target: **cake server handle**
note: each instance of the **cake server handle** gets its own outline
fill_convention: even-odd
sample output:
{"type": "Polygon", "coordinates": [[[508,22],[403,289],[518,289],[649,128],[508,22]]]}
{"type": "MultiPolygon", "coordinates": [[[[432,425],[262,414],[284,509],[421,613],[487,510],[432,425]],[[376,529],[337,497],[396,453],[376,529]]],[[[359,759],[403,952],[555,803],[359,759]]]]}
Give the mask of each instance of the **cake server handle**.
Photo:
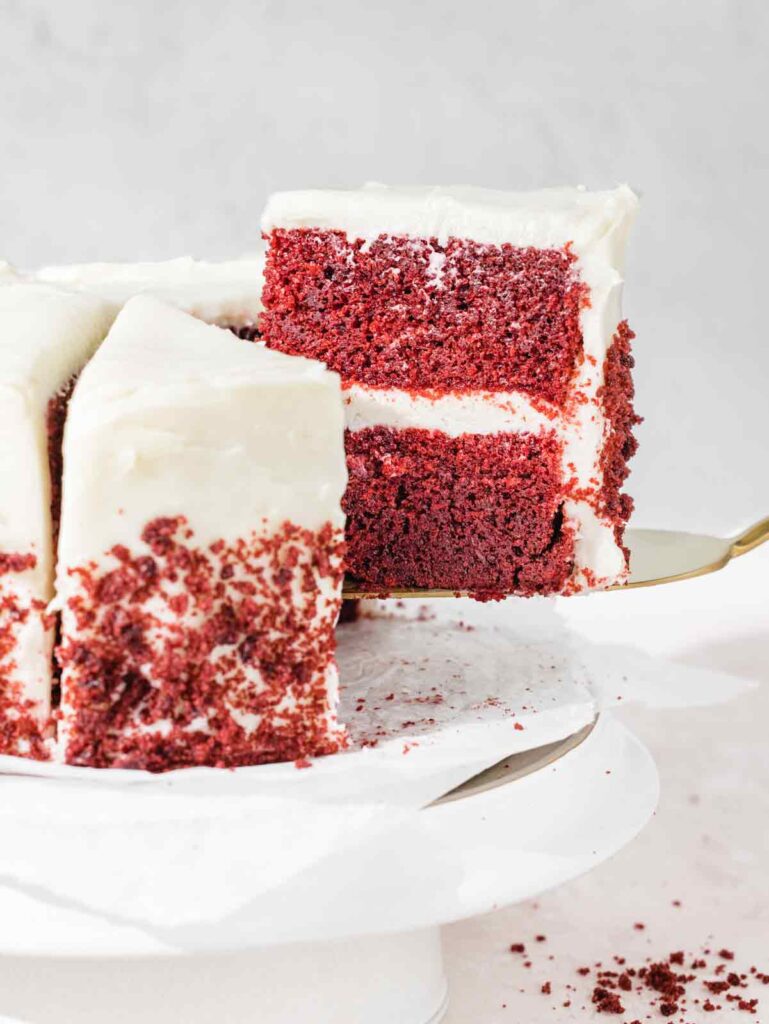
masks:
{"type": "Polygon", "coordinates": [[[732,540],[730,552],[732,557],[738,557],[750,551],[769,540],[769,516],[750,527],[732,540]]]}

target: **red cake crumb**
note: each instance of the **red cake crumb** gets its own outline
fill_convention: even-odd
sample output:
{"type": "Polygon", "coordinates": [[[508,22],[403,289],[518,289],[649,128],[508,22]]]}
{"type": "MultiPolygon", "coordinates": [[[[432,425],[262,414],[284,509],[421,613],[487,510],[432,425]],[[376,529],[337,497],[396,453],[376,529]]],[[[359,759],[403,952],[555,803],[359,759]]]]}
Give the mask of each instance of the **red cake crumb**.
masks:
{"type": "Polygon", "coordinates": [[[228,324],[222,326],[230,331],[237,337],[243,340],[250,341],[260,340],[262,336],[259,327],[255,324],[228,324]]]}
{"type": "Polygon", "coordinates": [[[550,593],[562,589],[573,566],[573,533],[564,525],[561,505],[560,446],[553,434],[533,435],[514,434],[449,436],[436,431],[377,427],[346,433],[349,485],[342,504],[347,514],[348,572],[367,586],[387,588],[397,586],[434,587],[474,591],[481,596],[500,593],[550,593]]]}
{"type": "Polygon", "coordinates": [[[35,703],[26,697],[18,674],[16,651],[19,633],[29,622],[32,617],[39,617],[42,630],[51,628],[43,603],[38,601],[25,601],[20,595],[17,576],[35,568],[38,559],[31,553],[0,552],[0,754],[23,756],[46,761],[50,756],[45,742],[46,722],[41,722],[35,703]]]}
{"type": "Polygon", "coordinates": [[[596,986],[593,990],[592,997],[592,1001],[595,1006],[598,1013],[615,1014],[621,1014],[625,1012],[625,1008],[622,1003],[619,996],[615,992],[611,992],[600,986],[596,986]]]}
{"type": "Polygon", "coordinates": [[[260,327],[269,347],[321,360],[347,381],[384,388],[499,391],[520,390],[561,406],[567,399],[574,371],[583,350],[579,311],[589,303],[589,289],[576,277],[575,257],[568,247],[547,249],[486,244],[451,237],[444,246],[437,240],[381,235],[370,244],[348,239],[344,232],[305,229],[275,229],[270,233],[260,327]]]}
{"type": "MultiPolygon", "coordinates": [[[[726,964],[719,964],[715,971],[720,977],[712,980],[697,973],[708,968],[704,958],[676,949],[666,959],[654,960],[648,958],[637,966],[628,966],[626,957],[615,954],[611,960],[622,967],[621,972],[603,966],[600,961],[594,965],[595,976],[590,989],[592,1009],[584,1004],[581,1012],[592,1019],[593,1013],[620,1015],[625,1012],[624,1003],[634,1003],[637,1010],[642,1000],[647,1012],[643,1019],[670,1018],[682,1013],[679,1019],[682,1024],[688,1020],[687,1005],[694,1005],[709,1013],[726,1010],[757,1015],[760,1000],[746,991],[751,983],[769,977],[751,966],[749,972],[734,970],[726,973],[726,964]],[[723,997],[726,1007],[712,1001],[707,994],[723,997]],[[687,961],[692,965],[688,972],[674,970],[687,961]]],[[[556,982],[546,981],[540,987],[541,993],[549,996],[556,982]]],[[[721,949],[718,955],[727,962],[736,958],[731,950],[721,949]]],[[[591,973],[591,967],[584,966],[577,969],[577,974],[584,978],[591,973]]],[[[548,955],[547,960],[548,973],[553,970],[554,955],[548,955]]],[[[511,949],[523,952],[524,943],[516,943],[511,949]]],[[[566,992],[578,991],[573,985],[565,984],[566,992]]],[[[640,1024],[637,1016],[627,1024],[640,1024]]]]}
{"type": "MultiPolygon", "coordinates": [[[[635,336],[626,321],[621,321],[607,354],[604,366],[604,381],[598,392],[598,398],[608,422],[608,432],[600,458],[603,481],[597,510],[613,522],[618,544],[622,545],[625,525],[633,510],[633,499],[621,490],[629,472],[628,463],[638,447],[632,428],[642,421],[633,408],[634,389],[632,374],[634,363],[631,351],[631,341],[635,336]]],[[[623,547],[627,559],[630,552],[623,547]]]]}
{"type": "Polygon", "coordinates": [[[66,759],[69,763],[102,767],[144,768],[155,772],[186,765],[233,766],[278,761],[295,761],[338,750],[344,739],[328,728],[329,709],[323,672],[332,661],[338,602],[321,598],[321,585],[341,583],[343,542],[329,523],[315,533],[287,522],[273,535],[198,547],[184,517],[155,519],[146,526],[134,552],[117,545],[107,554],[104,566],[87,565],[68,569],[77,586],[67,603],[66,632],[56,654],[62,669],[62,719],[66,729],[66,759]],[[249,733],[237,719],[241,715],[256,716],[257,724],[249,733]]]}

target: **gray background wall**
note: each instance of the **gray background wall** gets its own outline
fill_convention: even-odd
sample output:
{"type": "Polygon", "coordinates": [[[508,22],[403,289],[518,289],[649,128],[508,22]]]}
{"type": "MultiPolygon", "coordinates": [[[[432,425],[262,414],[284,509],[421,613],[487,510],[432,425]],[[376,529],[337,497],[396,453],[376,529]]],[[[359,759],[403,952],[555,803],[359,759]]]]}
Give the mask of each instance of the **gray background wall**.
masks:
{"type": "Polygon", "coordinates": [[[599,188],[628,180],[644,197],[627,268],[626,310],[636,331],[638,406],[646,418],[632,480],[640,522],[728,530],[769,511],[769,339],[766,325],[769,138],[767,127],[769,6],[760,0],[586,0],[582,2],[393,0],[386,4],[253,0],[136,0],[120,5],[99,0],[0,0],[0,255],[23,267],[45,262],[169,257],[183,253],[219,257],[255,248],[261,206],[271,189],[355,183],[365,181],[480,184],[516,188],[579,182],[599,188]]]}

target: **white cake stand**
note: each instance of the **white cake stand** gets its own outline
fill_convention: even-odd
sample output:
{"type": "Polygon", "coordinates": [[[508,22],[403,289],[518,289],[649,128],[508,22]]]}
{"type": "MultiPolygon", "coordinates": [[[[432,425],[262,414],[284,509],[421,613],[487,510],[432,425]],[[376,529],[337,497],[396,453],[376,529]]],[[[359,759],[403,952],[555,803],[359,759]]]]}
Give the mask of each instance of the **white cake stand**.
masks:
{"type": "Polygon", "coordinates": [[[108,1005],[110,1021],[168,1022],[168,1007],[173,1005],[173,1018],[190,1022],[252,1019],[263,1024],[393,1024],[426,1024],[442,1019],[448,1000],[440,942],[440,925],[532,897],[596,866],[632,839],[652,815],[657,795],[656,770],[648,752],[618,720],[604,713],[591,731],[545,752],[491,772],[455,798],[423,810],[398,849],[360,846],[302,875],[290,895],[266,896],[248,908],[200,930],[150,931],[50,900],[45,893],[8,886],[0,888],[0,951],[10,982],[0,982],[0,1013],[41,1024],[102,1022],[108,1005]]]}

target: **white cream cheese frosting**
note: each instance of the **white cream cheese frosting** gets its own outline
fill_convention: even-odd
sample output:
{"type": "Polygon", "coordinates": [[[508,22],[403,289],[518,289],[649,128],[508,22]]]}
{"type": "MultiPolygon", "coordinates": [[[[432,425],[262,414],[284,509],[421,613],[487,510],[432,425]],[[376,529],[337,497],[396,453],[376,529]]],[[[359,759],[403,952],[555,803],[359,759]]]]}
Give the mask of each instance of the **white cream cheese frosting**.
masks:
{"type": "Polygon", "coordinates": [[[328,521],[343,524],[340,500],[347,479],[341,443],[343,424],[339,378],[315,361],[288,356],[235,338],[229,332],[204,324],[157,300],[144,296],[128,301],[99,352],[82,373],[71,401],[64,442],[65,468],[60,556],[65,564],[77,564],[120,543],[131,543],[151,517],[185,512],[202,544],[224,536],[241,537],[263,519],[273,526],[287,519],[313,530],[328,521]]]}
{"type": "MultiPolygon", "coordinates": [[[[487,244],[562,248],[568,244],[576,259],[573,270],[590,290],[590,305],[580,312],[584,354],[571,388],[585,398],[566,413],[554,408],[546,417],[522,393],[469,392],[432,398],[355,385],[346,389],[346,414],[349,430],[380,424],[473,433],[554,429],[563,444],[564,478],[574,480],[576,491],[601,489],[600,458],[609,429],[599,399],[605,359],[621,318],[622,269],[627,236],[638,207],[638,198],[626,184],[607,191],[589,191],[581,187],[547,189],[534,192],[505,192],[466,186],[446,187],[390,187],[371,183],[358,190],[315,190],[278,193],[269,199],[262,221],[262,230],[307,228],[342,231],[350,238],[370,243],[381,235],[435,238],[442,243],[455,236],[487,244]]],[[[569,499],[565,506],[566,518],[575,530],[575,571],[571,587],[606,586],[623,580],[627,573],[624,556],[615,539],[613,524],[596,511],[595,502],[569,499]]],[[[438,280],[441,273],[440,264],[430,268],[438,280]]]]}
{"type": "Polygon", "coordinates": [[[313,228],[344,231],[350,239],[373,240],[381,234],[431,238],[444,242],[452,236],[490,244],[510,243],[517,246],[560,247],[571,241],[576,251],[607,243],[607,260],[616,266],[621,263],[624,236],[639,201],[627,184],[608,191],[589,191],[580,187],[554,188],[528,192],[511,192],[467,186],[435,187],[391,187],[372,182],[357,190],[308,190],[276,193],[269,198],[261,223],[265,235],[274,229],[313,228]]]}
{"type": "MultiPolygon", "coordinates": [[[[113,315],[107,305],[95,297],[66,293],[52,287],[26,283],[10,283],[0,289],[0,555],[34,555],[35,565],[24,572],[0,575],[0,593],[13,596],[25,610],[47,605],[53,596],[54,561],[47,423],[48,402],[79,372],[107,332],[113,315]]],[[[47,715],[50,703],[52,627],[34,610],[15,630],[12,679],[19,684],[25,697],[35,703],[41,720],[47,715]]]]}
{"type": "Polygon", "coordinates": [[[187,257],[155,262],[123,263],[105,262],[44,267],[36,272],[36,279],[71,289],[97,294],[114,306],[116,312],[131,298],[140,294],[151,295],[200,319],[223,326],[240,326],[256,324],[261,308],[261,295],[264,257],[261,252],[242,258],[218,262],[203,261],[187,257]]]}

